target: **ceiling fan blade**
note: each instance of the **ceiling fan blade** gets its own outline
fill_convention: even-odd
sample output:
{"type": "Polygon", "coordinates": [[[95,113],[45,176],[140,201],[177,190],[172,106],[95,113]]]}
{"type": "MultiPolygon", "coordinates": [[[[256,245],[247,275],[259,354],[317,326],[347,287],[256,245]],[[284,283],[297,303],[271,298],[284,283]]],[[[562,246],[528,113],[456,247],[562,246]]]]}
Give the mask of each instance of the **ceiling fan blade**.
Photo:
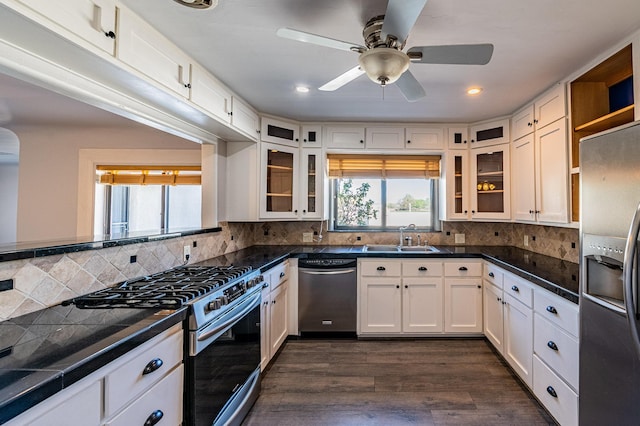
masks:
{"type": "Polygon", "coordinates": [[[469,44],[467,45],[453,45],[431,46],[419,46],[410,48],[407,52],[412,62],[432,64],[451,64],[474,65],[484,65],[488,63],[492,56],[494,48],[493,44],[469,44]]]}
{"type": "Polygon", "coordinates": [[[326,47],[342,50],[360,52],[366,50],[365,47],[357,44],[334,39],[309,33],[289,28],[279,28],[276,33],[279,37],[326,47]]]}
{"type": "Polygon", "coordinates": [[[418,17],[426,4],[427,0],[389,0],[381,32],[381,38],[386,41],[387,35],[391,35],[397,38],[400,44],[404,43],[410,31],[413,27],[418,17]]]}
{"type": "Polygon", "coordinates": [[[409,102],[414,102],[426,96],[424,89],[411,72],[407,69],[395,83],[398,87],[402,93],[409,102]]]}
{"type": "Polygon", "coordinates": [[[348,83],[365,73],[358,65],[348,71],[320,87],[318,90],[325,91],[334,91],[348,83]]]}

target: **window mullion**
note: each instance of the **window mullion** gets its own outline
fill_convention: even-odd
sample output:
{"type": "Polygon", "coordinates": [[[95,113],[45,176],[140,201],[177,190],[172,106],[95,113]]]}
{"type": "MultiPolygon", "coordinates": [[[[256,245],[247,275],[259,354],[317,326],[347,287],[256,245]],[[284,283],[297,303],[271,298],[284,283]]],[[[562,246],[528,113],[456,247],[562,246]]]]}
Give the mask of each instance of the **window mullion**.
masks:
{"type": "Polygon", "coordinates": [[[384,178],[381,181],[381,224],[382,228],[386,228],[387,224],[387,182],[384,178]]]}

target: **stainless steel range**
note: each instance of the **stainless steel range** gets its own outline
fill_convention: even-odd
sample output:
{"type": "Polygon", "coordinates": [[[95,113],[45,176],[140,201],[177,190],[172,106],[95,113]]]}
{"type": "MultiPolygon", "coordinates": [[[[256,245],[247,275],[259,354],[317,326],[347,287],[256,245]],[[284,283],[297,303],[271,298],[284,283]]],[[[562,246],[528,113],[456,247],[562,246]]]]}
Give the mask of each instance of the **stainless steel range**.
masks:
{"type": "Polygon", "coordinates": [[[69,301],[82,308],[143,308],[176,309],[185,305],[189,306],[187,342],[185,389],[185,425],[239,425],[259,395],[260,385],[260,309],[263,278],[259,271],[255,271],[250,267],[228,266],[200,266],[194,265],[177,267],[168,271],[126,281],[114,287],[101,290],[69,301]]]}

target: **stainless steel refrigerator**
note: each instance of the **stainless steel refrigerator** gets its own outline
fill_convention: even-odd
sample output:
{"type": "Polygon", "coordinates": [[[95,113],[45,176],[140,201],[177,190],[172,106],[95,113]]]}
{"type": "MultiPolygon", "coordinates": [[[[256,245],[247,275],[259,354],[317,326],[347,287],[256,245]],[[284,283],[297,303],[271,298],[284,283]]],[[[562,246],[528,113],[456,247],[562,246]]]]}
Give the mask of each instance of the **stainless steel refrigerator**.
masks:
{"type": "Polygon", "coordinates": [[[580,142],[581,249],[579,420],[581,425],[640,425],[640,349],[637,282],[638,252],[638,235],[640,227],[640,120],[584,139],[580,142]]]}

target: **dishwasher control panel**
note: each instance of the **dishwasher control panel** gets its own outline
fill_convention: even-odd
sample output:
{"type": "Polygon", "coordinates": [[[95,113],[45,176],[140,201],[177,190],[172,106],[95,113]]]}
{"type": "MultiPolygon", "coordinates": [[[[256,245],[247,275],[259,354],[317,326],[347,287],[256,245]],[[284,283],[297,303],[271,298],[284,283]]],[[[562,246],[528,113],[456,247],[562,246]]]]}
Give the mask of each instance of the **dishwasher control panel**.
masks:
{"type": "Polygon", "coordinates": [[[328,259],[299,259],[298,264],[298,268],[328,268],[326,269],[356,267],[357,263],[357,259],[339,259],[332,258],[328,259]]]}

